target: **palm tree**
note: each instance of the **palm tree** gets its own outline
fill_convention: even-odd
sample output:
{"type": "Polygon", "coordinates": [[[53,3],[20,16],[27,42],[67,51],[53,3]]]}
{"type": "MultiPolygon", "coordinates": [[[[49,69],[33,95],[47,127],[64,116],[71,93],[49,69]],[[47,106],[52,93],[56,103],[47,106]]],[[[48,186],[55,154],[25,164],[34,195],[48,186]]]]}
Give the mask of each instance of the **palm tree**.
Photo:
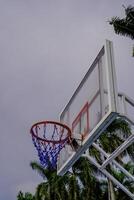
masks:
{"type": "Polygon", "coordinates": [[[17,199],[20,200],[24,200],[24,197],[22,192],[20,191],[17,196],[17,199]]]}
{"type": "Polygon", "coordinates": [[[74,175],[66,174],[63,176],[58,176],[56,170],[48,169],[44,169],[41,165],[36,162],[31,162],[30,166],[31,164],[32,169],[37,170],[37,171],[42,177],[44,181],[43,183],[39,184],[36,190],[36,194],[35,195],[38,200],[42,200],[43,199],[48,200],[52,199],[56,200],[60,200],[64,199],[65,200],[69,200],[78,199],[78,198],[80,195],[79,185],[77,179],[75,179],[74,175]]]}
{"type": "Polygon", "coordinates": [[[99,188],[99,183],[92,173],[93,169],[96,170],[94,166],[90,164],[88,160],[84,158],[81,157],[78,162],[80,163],[78,167],[77,166],[77,162],[73,167],[73,175],[72,173],[68,173],[61,177],[56,174],[56,171],[48,169],[44,169],[41,165],[36,162],[31,162],[30,166],[31,165],[32,169],[37,170],[37,171],[43,178],[44,182],[40,183],[36,189],[36,191],[35,196],[37,200],[48,200],[52,199],[57,200],[82,200],[86,199],[95,200],[95,199],[102,200],[101,195],[102,197],[102,193],[101,190],[104,194],[104,188],[102,189],[102,184],[99,188]],[[98,192],[96,194],[95,190],[96,191],[98,192]]]}
{"type": "Polygon", "coordinates": [[[107,191],[106,182],[97,178],[98,173],[100,175],[97,168],[89,162],[89,161],[86,157],[82,157],[73,165],[72,169],[74,174],[78,179],[81,187],[81,200],[85,200],[83,199],[90,200],[101,200],[105,198],[107,191]]]}
{"type": "MultiPolygon", "coordinates": [[[[117,147],[121,145],[124,141],[131,133],[131,129],[129,123],[128,124],[125,120],[118,118],[106,129],[97,142],[106,152],[111,154],[117,147]]],[[[99,152],[96,151],[94,147],[92,147],[89,151],[90,155],[94,156],[95,159],[101,164],[103,163],[104,159],[99,152]]],[[[123,158],[124,155],[130,155],[131,158],[133,155],[133,150],[132,152],[133,146],[133,144],[129,149],[129,151],[126,150],[123,154],[118,156],[117,159],[119,162],[123,164],[124,163],[122,158],[123,158]]],[[[115,199],[114,188],[112,183],[108,178],[108,185],[109,195],[109,199],[115,199]]],[[[111,166],[107,166],[107,170],[111,173],[112,169],[111,166]]]]}
{"type": "Polygon", "coordinates": [[[76,178],[78,177],[74,175],[76,174],[71,174],[73,175],[70,175],[68,187],[68,200],[81,200],[81,189],[78,178],[76,178]]]}
{"type": "MultiPolygon", "coordinates": [[[[123,172],[116,171],[113,169],[112,168],[112,173],[117,180],[118,180],[125,186],[133,193],[134,193],[134,182],[126,178],[124,174],[123,173],[123,172]]],[[[117,199],[127,200],[131,200],[130,199],[121,189],[116,187],[116,195],[117,199]]],[[[125,169],[127,169],[133,176],[134,174],[134,164],[130,163],[132,162],[127,162],[129,163],[123,165],[125,169]]]]}
{"type": "MultiPolygon", "coordinates": [[[[85,200],[83,199],[90,200],[96,200],[108,199],[109,193],[115,200],[115,194],[119,196],[121,194],[121,190],[118,190],[118,193],[114,191],[112,182],[108,179],[108,186],[106,183],[106,179],[100,178],[100,174],[99,170],[90,163],[85,157],[81,157],[74,165],[72,168],[73,174],[68,173],[61,177],[57,175],[55,170],[49,169],[44,169],[41,165],[36,162],[31,162],[31,167],[39,173],[42,177],[44,181],[38,185],[36,190],[35,199],[40,200],[48,200],[52,199],[59,200],[65,199],[66,200],[85,200]]],[[[121,119],[117,119],[108,127],[97,142],[107,153],[113,152],[124,140],[127,136],[131,134],[129,124],[125,121],[121,119]]],[[[89,148],[89,152],[100,164],[103,162],[103,158],[101,154],[93,147],[89,148]]],[[[118,157],[118,160],[123,163],[122,157],[118,157]]],[[[114,170],[110,167],[107,168],[111,172],[114,170]]],[[[18,200],[23,200],[22,198],[18,200]]],[[[128,152],[131,153],[131,151],[128,152]]]]}
{"type": "MultiPolygon", "coordinates": [[[[125,13],[126,17],[121,19],[118,17],[114,17],[110,20],[112,21],[109,21],[109,24],[113,26],[114,28],[115,33],[121,35],[131,38],[133,41],[134,37],[134,7],[130,6],[126,7],[128,8],[123,7],[125,8],[125,13]]],[[[134,47],[133,49],[133,57],[134,55],[134,47]]]]}
{"type": "Polygon", "coordinates": [[[35,200],[35,199],[34,195],[30,194],[32,193],[26,192],[24,195],[23,192],[20,191],[17,196],[17,199],[20,200],[35,200]]]}
{"type": "Polygon", "coordinates": [[[126,36],[132,38],[130,39],[134,39],[134,7],[130,6],[126,8],[125,7],[125,11],[126,17],[122,19],[121,19],[118,17],[113,17],[109,23],[111,24],[109,25],[113,25],[115,32],[116,33],[120,35],[126,36]]]}
{"type": "MultiPolygon", "coordinates": [[[[127,138],[131,135],[131,128],[129,123],[123,119],[119,118],[118,118],[106,129],[99,139],[98,143],[105,151],[106,152],[111,154],[114,150],[118,148],[126,139],[127,138]]],[[[133,146],[132,144],[130,148],[129,146],[129,151],[124,151],[124,153],[117,157],[117,160],[121,163],[123,163],[122,158],[122,156],[126,155],[130,155],[128,156],[133,157],[133,153],[132,148],[133,150],[133,146]]]]}

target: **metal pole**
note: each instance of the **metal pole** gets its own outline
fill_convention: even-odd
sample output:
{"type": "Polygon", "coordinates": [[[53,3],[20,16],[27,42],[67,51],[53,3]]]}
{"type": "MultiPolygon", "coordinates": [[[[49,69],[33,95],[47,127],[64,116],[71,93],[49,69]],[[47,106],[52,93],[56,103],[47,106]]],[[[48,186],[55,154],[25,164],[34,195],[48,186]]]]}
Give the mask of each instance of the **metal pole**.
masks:
{"type": "Polygon", "coordinates": [[[129,136],[126,141],[122,144],[108,157],[103,164],[102,163],[101,169],[105,168],[108,164],[122,152],[129,146],[134,142],[134,134],[133,134],[129,136]]]}
{"type": "MultiPolygon", "coordinates": [[[[119,168],[125,175],[133,181],[134,181],[134,176],[128,172],[125,168],[120,165],[117,161],[113,160],[112,159],[113,164],[119,168]]],[[[95,143],[93,143],[92,146],[94,147],[107,158],[110,156],[100,147],[100,146],[95,143]]]]}
{"type": "Polygon", "coordinates": [[[82,155],[85,157],[99,169],[106,177],[110,179],[113,183],[119,187],[133,200],[134,200],[134,194],[133,194],[123,185],[115,178],[110,174],[107,170],[99,168],[102,166],[96,162],[92,157],[87,155],[82,155]]]}

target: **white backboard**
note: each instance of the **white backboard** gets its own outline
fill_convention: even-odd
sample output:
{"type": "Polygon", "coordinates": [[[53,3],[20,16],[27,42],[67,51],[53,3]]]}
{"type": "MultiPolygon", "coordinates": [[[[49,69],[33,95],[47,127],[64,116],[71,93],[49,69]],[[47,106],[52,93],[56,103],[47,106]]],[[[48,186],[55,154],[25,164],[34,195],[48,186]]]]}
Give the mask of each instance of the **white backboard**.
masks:
{"type": "Polygon", "coordinates": [[[105,44],[102,48],[91,66],[76,90],[68,103],[65,107],[60,116],[60,122],[64,123],[70,127],[72,131],[72,137],[75,138],[78,144],[78,149],[74,148],[70,145],[66,145],[61,151],[58,158],[57,169],[57,174],[62,175],[68,171],[75,162],[100,135],[106,128],[116,117],[118,112],[117,108],[118,106],[118,102],[116,82],[116,78],[114,62],[113,51],[113,47],[112,42],[106,40],[105,44]]]}

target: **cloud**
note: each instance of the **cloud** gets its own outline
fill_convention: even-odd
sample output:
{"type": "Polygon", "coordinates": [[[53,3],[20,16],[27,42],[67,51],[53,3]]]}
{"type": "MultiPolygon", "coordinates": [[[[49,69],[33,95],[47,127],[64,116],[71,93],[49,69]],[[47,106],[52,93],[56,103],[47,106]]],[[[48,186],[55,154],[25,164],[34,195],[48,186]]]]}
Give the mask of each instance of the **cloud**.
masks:
{"type": "MultiPolygon", "coordinates": [[[[1,129],[0,148],[1,167],[0,174],[0,199],[12,200],[15,199],[16,191],[22,189],[25,191],[31,191],[39,180],[37,175],[29,166],[29,162],[38,158],[29,133],[29,129],[34,122],[46,119],[58,120],[59,114],[70,98],[72,94],[83,77],[102,46],[105,38],[113,40],[115,53],[116,67],[119,88],[134,99],[133,84],[133,76],[134,72],[133,61],[131,57],[131,51],[132,41],[122,37],[115,35],[113,29],[106,23],[107,19],[113,16],[119,15],[122,3],[126,5],[125,0],[121,1],[108,1],[104,0],[100,3],[96,0],[92,2],[88,0],[83,1],[79,0],[70,0],[66,1],[60,0],[55,1],[31,0],[27,1],[11,0],[0,1],[0,71],[0,91],[1,95],[0,106],[0,125],[1,129]],[[14,193],[14,197],[11,197],[11,186],[14,193]]],[[[132,0],[128,0],[126,4],[132,4],[132,0]]]]}

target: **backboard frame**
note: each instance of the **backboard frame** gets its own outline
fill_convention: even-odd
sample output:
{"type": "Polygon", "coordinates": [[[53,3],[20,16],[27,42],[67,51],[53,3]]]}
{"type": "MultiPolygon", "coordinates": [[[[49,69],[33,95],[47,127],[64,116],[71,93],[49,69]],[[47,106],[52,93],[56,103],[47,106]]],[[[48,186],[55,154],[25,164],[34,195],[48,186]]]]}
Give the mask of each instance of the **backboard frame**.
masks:
{"type": "MultiPolygon", "coordinates": [[[[73,100],[79,92],[85,82],[87,78],[94,68],[100,57],[104,52],[105,50],[105,63],[107,67],[106,66],[107,87],[109,92],[108,94],[109,110],[99,122],[93,130],[85,138],[82,143],[82,146],[75,152],[73,152],[69,159],[65,162],[61,168],[57,170],[57,174],[60,175],[61,175],[65,174],[78,159],[90,146],[112,122],[118,115],[118,102],[117,91],[116,78],[114,61],[113,52],[113,45],[111,41],[106,40],[105,44],[99,53],[95,60],[91,66],[83,79],[76,90],[68,103],[65,107],[60,115],[60,121],[65,112],[69,107],[73,100]]],[[[102,108],[104,106],[103,104],[104,100],[102,98],[101,100],[102,104],[102,108]]],[[[83,110],[81,110],[77,117],[82,113],[83,110]]],[[[76,122],[77,120],[77,118],[76,117],[76,122]]],[[[103,96],[100,97],[103,98],[103,96]]]]}

